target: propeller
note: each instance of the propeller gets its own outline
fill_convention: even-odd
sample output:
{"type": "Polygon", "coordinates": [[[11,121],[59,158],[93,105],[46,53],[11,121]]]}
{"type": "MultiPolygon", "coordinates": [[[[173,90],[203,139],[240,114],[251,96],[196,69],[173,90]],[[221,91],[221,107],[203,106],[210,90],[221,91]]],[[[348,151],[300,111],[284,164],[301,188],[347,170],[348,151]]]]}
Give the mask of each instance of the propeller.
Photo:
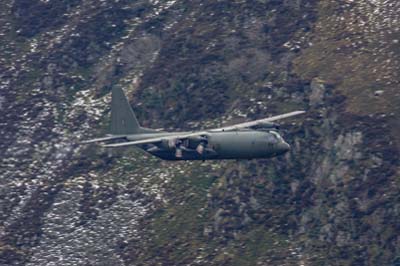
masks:
{"type": "Polygon", "coordinates": [[[178,158],[182,158],[183,153],[182,150],[182,146],[181,148],[182,141],[179,139],[171,139],[168,141],[168,145],[171,149],[175,148],[175,157],[178,158]]]}
{"type": "Polygon", "coordinates": [[[172,149],[176,147],[178,141],[176,140],[178,139],[169,139],[168,142],[168,146],[171,150],[172,149]]]}
{"type": "Polygon", "coordinates": [[[182,150],[180,146],[177,146],[175,152],[175,157],[178,158],[182,158],[182,150]]]}
{"type": "Polygon", "coordinates": [[[196,150],[198,153],[198,154],[202,155],[204,152],[206,145],[207,147],[208,142],[207,138],[203,136],[200,141],[200,142],[196,148],[196,150]]]}
{"type": "Polygon", "coordinates": [[[205,143],[202,142],[197,146],[196,150],[200,155],[203,154],[205,147],[205,143]]]}
{"type": "MultiPolygon", "coordinates": [[[[185,150],[187,150],[185,142],[180,139],[169,139],[168,142],[168,147],[171,149],[175,149],[175,157],[178,158],[182,158],[184,149],[185,150]]],[[[202,136],[199,140],[198,138],[197,141],[200,140],[200,141],[196,148],[197,153],[201,155],[203,154],[208,143],[208,141],[206,137],[202,136]]]]}

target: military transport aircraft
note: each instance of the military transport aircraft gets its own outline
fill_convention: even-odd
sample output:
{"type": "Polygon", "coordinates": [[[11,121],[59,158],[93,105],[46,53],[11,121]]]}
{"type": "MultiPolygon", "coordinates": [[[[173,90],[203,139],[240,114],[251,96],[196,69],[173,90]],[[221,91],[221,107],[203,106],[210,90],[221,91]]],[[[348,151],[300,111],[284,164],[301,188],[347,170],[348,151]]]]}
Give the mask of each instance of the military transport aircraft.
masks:
{"type": "Polygon", "coordinates": [[[153,155],[165,160],[200,160],[223,159],[241,159],[268,158],[283,154],[290,150],[290,146],[284,140],[277,132],[278,125],[271,122],[281,119],[297,115],[304,113],[304,111],[296,111],[263,119],[242,123],[224,127],[192,132],[166,132],[145,128],[140,126],[130,105],[122,89],[115,86],[112,90],[111,113],[111,133],[105,137],[85,141],[82,143],[89,143],[115,141],[125,141],[123,142],[102,145],[105,147],[110,148],[132,146],[138,147],[153,155]]]}

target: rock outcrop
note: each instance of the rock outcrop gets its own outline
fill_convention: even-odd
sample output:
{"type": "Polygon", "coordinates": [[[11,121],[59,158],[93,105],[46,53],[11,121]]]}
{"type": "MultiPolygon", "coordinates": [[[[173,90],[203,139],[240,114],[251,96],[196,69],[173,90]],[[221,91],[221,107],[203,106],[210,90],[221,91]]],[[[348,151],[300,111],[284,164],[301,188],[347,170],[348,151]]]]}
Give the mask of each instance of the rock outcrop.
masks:
{"type": "Polygon", "coordinates": [[[167,1],[91,0],[84,1],[4,0],[0,5],[0,192],[0,265],[372,265],[400,265],[399,120],[399,3],[394,0],[359,1],[299,0],[200,1],[176,0],[167,1]],[[98,147],[78,145],[81,140],[106,133],[109,117],[110,88],[116,85],[123,86],[143,126],[171,129],[198,129],[300,109],[308,110],[305,117],[282,122],[282,131],[292,148],[290,154],[271,160],[204,162],[163,162],[133,149],[109,152],[98,147]]]}

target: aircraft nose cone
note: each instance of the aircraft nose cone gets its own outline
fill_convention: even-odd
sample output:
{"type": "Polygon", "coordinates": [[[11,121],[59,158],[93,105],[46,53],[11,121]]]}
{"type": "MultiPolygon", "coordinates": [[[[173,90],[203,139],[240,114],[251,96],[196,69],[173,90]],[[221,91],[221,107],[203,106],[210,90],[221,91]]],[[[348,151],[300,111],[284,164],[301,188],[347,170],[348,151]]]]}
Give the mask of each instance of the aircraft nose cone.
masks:
{"type": "Polygon", "coordinates": [[[281,142],[280,144],[279,142],[278,148],[280,153],[285,153],[289,151],[290,150],[290,146],[289,144],[285,142],[281,142]]]}

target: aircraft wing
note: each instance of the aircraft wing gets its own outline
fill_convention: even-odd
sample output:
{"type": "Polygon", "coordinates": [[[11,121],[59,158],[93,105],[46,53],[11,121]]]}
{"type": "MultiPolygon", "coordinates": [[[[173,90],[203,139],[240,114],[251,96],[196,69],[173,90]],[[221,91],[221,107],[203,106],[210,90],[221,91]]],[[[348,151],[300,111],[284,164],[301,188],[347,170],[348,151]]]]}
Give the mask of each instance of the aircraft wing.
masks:
{"type": "Polygon", "coordinates": [[[289,113],[279,115],[257,120],[241,123],[230,126],[223,127],[209,130],[210,132],[227,131],[253,127],[263,123],[270,122],[298,115],[305,113],[305,111],[294,111],[289,113]]]}
{"type": "Polygon", "coordinates": [[[152,138],[134,141],[118,143],[113,144],[101,145],[104,147],[111,148],[129,146],[143,144],[152,144],[160,142],[164,140],[179,139],[186,139],[190,137],[201,136],[208,134],[208,132],[206,131],[198,131],[200,132],[195,132],[187,134],[180,134],[178,133],[174,135],[170,135],[162,137],[152,138]]]}
{"type": "Polygon", "coordinates": [[[111,144],[101,145],[104,147],[110,148],[130,146],[144,144],[153,144],[158,143],[162,141],[166,141],[174,139],[178,139],[183,140],[192,137],[208,135],[211,132],[216,132],[234,130],[252,127],[263,123],[270,122],[305,113],[305,111],[295,111],[292,112],[267,118],[238,124],[219,128],[211,129],[206,131],[202,131],[182,134],[183,133],[179,133],[172,135],[158,137],[134,141],[126,142],[111,144]]]}
{"type": "Polygon", "coordinates": [[[126,138],[126,135],[122,135],[120,136],[110,136],[99,138],[83,141],[80,143],[85,144],[86,144],[98,142],[102,142],[112,140],[121,139],[126,138]]]}

